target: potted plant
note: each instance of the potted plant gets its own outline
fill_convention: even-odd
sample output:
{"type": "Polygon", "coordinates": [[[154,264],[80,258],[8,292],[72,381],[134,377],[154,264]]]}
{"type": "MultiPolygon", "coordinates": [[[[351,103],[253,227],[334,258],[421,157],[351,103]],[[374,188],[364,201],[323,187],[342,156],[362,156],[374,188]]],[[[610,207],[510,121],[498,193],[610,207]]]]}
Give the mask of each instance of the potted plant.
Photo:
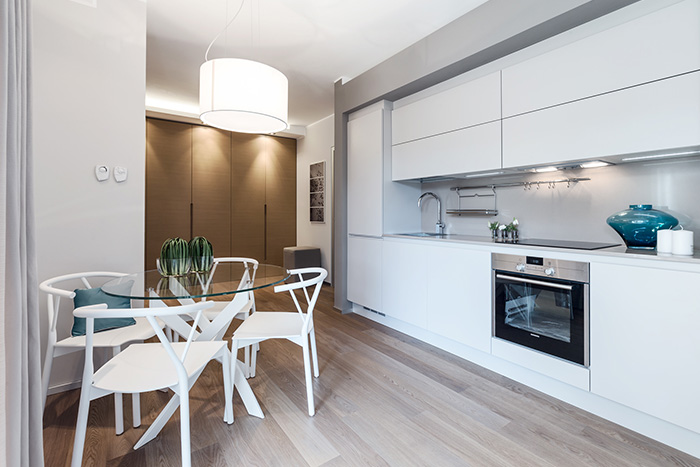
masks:
{"type": "Polygon", "coordinates": [[[507,231],[508,240],[512,242],[517,242],[518,240],[518,228],[519,222],[517,218],[513,218],[513,219],[505,228],[506,233],[507,231]]]}
{"type": "Polygon", "coordinates": [[[492,239],[495,241],[498,237],[498,229],[500,224],[497,220],[492,222],[488,222],[488,227],[491,232],[492,239]]]}

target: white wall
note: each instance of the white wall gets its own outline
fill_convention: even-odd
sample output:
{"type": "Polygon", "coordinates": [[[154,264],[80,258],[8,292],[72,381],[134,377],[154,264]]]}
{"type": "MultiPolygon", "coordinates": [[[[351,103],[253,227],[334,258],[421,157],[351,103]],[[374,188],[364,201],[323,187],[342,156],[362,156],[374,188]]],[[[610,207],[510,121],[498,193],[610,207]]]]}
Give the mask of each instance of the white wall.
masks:
{"type": "Polygon", "coordinates": [[[334,117],[331,115],[307,127],[305,138],[298,140],[297,147],[297,245],[302,246],[312,246],[321,248],[322,265],[329,273],[327,281],[333,284],[332,271],[332,211],[333,207],[332,200],[333,189],[332,184],[332,165],[331,152],[334,142],[334,117]],[[326,161],[325,216],[325,223],[310,223],[309,218],[310,207],[309,184],[309,164],[321,161],[326,161]]]}
{"type": "MultiPolygon", "coordinates": [[[[622,243],[621,239],[606,222],[608,216],[628,208],[629,204],[651,204],[656,208],[669,212],[679,219],[683,226],[695,232],[695,246],[700,245],[700,206],[698,200],[700,173],[700,157],[685,160],[655,161],[635,163],[592,169],[569,170],[535,175],[422,183],[422,191],[432,191],[440,196],[443,208],[457,208],[457,194],[449,188],[455,186],[471,186],[514,181],[545,180],[578,177],[586,177],[592,180],[577,183],[568,188],[565,183],[556,185],[553,190],[543,183],[538,191],[535,185],[529,191],[522,188],[497,188],[497,206],[499,213],[498,217],[443,216],[448,233],[488,236],[487,221],[497,220],[506,223],[517,217],[520,223],[521,237],[579,240],[622,243]]],[[[422,209],[422,230],[433,231],[435,220],[435,205],[431,203],[422,209]]],[[[467,199],[462,208],[488,207],[493,198],[483,198],[476,201],[467,199]]]]}
{"type": "MultiPolygon", "coordinates": [[[[33,4],[34,130],[35,182],[38,266],[39,280],[67,273],[94,270],[136,271],[143,268],[144,240],[145,133],[144,116],[145,88],[146,5],[142,0],[96,1],[95,7],[68,0],[35,0],[33,4]],[[113,177],[103,183],[96,180],[94,170],[96,164],[125,166],[129,171],[128,181],[117,184],[113,177]]],[[[53,368],[51,386],[60,386],[80,379],[82,360],[78,354],[57,359],[53,368]]],[[[68,335],[73,316],[68,313],[59,321],[59,332],[68,335]]],[[[45,337],[48,324],[44,318],[41,334],[45,337]]],[[[40,301],[45,314],[45,296],[40,301]]]]}

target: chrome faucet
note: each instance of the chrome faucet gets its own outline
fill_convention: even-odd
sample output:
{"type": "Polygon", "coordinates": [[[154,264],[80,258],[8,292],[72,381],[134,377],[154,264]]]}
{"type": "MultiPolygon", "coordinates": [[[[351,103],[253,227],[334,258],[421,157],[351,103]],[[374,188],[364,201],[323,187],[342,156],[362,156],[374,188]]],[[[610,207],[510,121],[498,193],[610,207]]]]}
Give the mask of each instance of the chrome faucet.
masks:
{"type": "Polygon", "coordinates": [[[418,202],[418,207],[420,208],[424,197],[428,196],[432,196],[437,202],[437,220],[435,230],[437,234],[444,234],[444,230],[445,226],[442,222],[441,217],[441,203],[439,197],[435,194],[431,192],[425,192],[419,197],[418,202]]]}

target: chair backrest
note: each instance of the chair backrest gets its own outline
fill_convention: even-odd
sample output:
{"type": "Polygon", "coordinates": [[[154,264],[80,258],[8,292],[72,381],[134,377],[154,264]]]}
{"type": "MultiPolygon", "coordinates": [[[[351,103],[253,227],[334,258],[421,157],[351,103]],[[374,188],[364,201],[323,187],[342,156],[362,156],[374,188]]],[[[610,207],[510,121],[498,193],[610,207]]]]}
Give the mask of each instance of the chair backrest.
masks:
{"type": "Polygon", "coordinates": [[[188,305],[172,306],[161,306],[146,308],[110,309],[104,304],[76,308],[73,313],[76,317],[86,318],[86,346],[85,363],[83,377],[91,382],[94,373],[93,350],[94,318],[132,318],[143,317],[147,319],[174,365],[178,374],[179,381],[187,381],[187,374],[184,365],[189,349],[196,336],[195,330],[202,316],[203,311],[213,306],[213,302],[206,302],[202,301],[188,305]],[[194,322],[187,337],[185,348],[182,355],[178,357],[173,348],[171,343],[166,337],[161,326],[156,318],[167,322],[174,323],[178,320],[184,322],[180,315],[188,315],[194,317],[194,322]]]}
{"type": "Polygon", "coordinates": [[[111,279],[125,276],[126,273],[98,271],[88,272],[76,273],[59,276],[45,280],[39,286],[41,291],[47,294],[47,305],[49,328],[49,338],[56,342],[57,336],[57,332],[56,328],[58,320],[58,314],[60,307],[60,298],[72,299],[76,296],[74,291],[76,284],[80,283],[86,288],[98,287],[107,279],[111,279]]]}
{"type": "Polygon", "coordinates": [[[313,318],[313,311],[322,287],[323,282],[328,274],[324,268],[316,267],[302,268],[289,270],[290,275],[298,275],[300,281],[276,286],[273,290],[277,293],[285,291],[289,291],[297,310],[304,320],[303,332],[308,332],[310,326],[313,318]],[[294,291],[302,289],[306,300],[306,311],[303,310],[294,291]],[[318,275],[309,279],[304,280],[304,278],[314,274],[318,275]],[[313,292],[309,295],[309,288],[314,287],[313,292]]]}

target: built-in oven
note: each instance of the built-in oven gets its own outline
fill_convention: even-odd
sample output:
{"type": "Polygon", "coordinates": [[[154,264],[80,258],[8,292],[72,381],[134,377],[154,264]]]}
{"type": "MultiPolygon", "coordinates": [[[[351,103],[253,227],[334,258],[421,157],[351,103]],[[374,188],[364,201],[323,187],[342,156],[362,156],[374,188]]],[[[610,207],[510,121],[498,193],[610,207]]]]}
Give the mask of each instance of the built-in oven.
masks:
{"type": "Polygon", "coordinates": [[[587,367],[589,363],[589,263],[552,259],[536,256],[523,256],[493,253],[492,257],[493,279],[492,325],[493,336],[520,345],[587,367]]]}

